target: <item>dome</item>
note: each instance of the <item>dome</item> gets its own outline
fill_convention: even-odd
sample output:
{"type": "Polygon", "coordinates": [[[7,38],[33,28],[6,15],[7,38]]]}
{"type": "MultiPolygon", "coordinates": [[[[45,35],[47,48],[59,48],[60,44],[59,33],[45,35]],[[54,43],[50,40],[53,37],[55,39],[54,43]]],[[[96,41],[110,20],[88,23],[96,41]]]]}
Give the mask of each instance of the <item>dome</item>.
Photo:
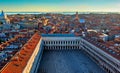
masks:
{"type": "Polygon", "coordinates": [[[2,11],[0,15],[0,19],[6,19],[7,17],[7,15],[2,11]]]}
{"type": "Polygon", "coordinates": [[[0,15],[0,21],[4,24],[10,24],[10,21],[5,13],[2,11],[0,15]]]}
{"type": "Polygon", "coordinates": [[[85,23],[85,19],[80,19],[79,22],[81,23],[85,23]]]}

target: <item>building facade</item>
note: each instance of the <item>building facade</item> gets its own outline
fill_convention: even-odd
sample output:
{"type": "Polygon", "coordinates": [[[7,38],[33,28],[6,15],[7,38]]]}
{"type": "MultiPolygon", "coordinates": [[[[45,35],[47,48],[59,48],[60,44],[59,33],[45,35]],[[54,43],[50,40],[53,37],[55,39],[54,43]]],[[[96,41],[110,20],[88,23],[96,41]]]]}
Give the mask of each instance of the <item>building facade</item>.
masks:
{"type": "MultiPolygon", "coordinates": [[[[45,34],[40,36],[42,36],[42,37],[41,41],[42,40],[41,44],[42,44],[39,49],[40,49],[39,51],[41,51],[42,48],[42,52],[44,49],[49,50],[69,50],[74,49],[72,50],[77,49],[85,51],[83,52],[85,53],[98,65],[104,70],[108,73],[120,73],[120,60],[112,56],[108,53],[104,51],[99,47],[98,47],[94,44],[90,42],[90,41],[94,42],[93,41],[87,38],[81,37],[77,37],[72,34],[64,35],[66,34],[45,34]]],[[[37,60],[36,63],[35,67],[38,63],[37,62],[39,62],[40,62],[41,56],[42,58],[41,54],[38,54],[38,57],[40,57],[40,59],[37,58],[38,61],[37,60]]],[[[100,44],[102,47],[103,48],[108,49],[108,50],[110,49],[103,46],[100,44]]],[[[32,68],[36,70],[38,69],[32,68]]],[[[98,44],[97,42],[96,44],[98,44]]]]}

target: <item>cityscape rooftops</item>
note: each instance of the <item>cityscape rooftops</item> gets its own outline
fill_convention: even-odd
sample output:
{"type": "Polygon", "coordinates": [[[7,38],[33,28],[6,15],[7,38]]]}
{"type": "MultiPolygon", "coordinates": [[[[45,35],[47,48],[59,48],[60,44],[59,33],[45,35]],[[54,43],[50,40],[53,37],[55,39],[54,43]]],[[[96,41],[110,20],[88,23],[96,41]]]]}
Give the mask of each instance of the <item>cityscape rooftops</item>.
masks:
{"type": "Polygon", "coordinates": [[[97,41],[90,38],[83,38],[86,40],[91,43],[105,52],[110,55],[119,60],[120,60],[120,50],[118,49],[117,51],[117,47],[116,47],[112,45],[111,46],[109,45],[115,42],[110,43],[112,42],[107,43],[103,42],[103,43],[97,41]]]}
{"type": "Polygon", "coordinates": [[[27,43],[22,47],[20,51],[15,54],[15,56],[13,56],[10,62],[7,62],[9,63],[5,66],[3,68],[1,71],[1,73],[22,73],[27,64],[27,63],[29,60],[32,54],[35,49],[35,48],[39,41],[40,37],[38,33],[35,33],[27,43]]]}
{"type": "MultiPolygon", "coordinates": [[[[83,32],[85,28],[93,29],[91,30],[85,29],[88,30],[86,34],[90,35],[88,36],[87,36],[86,40],[99,48],[105,52],[111,55],[117,59],[120,60],[120,48],[119,44],[116,44],[113,40],[111,43],[110,39],[108,42],[108,38],[107,39],[107,41],[103,41],[101,42],[91,39],[92,38],[100,39],[101,41],[100,37],[102,38],[106,38],[106,37],[113,38],[114,40],[114,36],[120,33],[119,30],[120,30],[119,23],[120,23],[118,15],[99,15],[95,14],[97,15],[90,14],[86,15],[78,15],[77,13],[77,19],[79,16],[81,17],[85,17],[85,19],[81,19],[76,21],[78,22],[71,20],[73,19],[72,16],[62,15],[61,16],[55,15],[48,19],[49,18],[40,19],[39,16],[37,17],[41,20],[39,21],[38,21],[36,16],[36,18],[35,19],[35,15],[30,16],[27,15],[11,15],[11,18],[14,16],[12,21],[15,22],[20,22],[27,23],[27,26],[29,26],[30,22],[38,23],[37,27],[38,27],[41,33],[49,33],[47,34],[41,34],[42,37],[69,37],[82,36],[82,30],[83,32]],[[86,27],[82,26],[82,22],[83,24],[84,22],[86,27]],[[44,26],[42,24],[44,23],[48,25],[44,26]],[[106,32],[108,33],[102,31],[105,30],[103,31],[110,30],[106,32]],[[43,21],[43,23],[42,22],[39,22],[41,21],[43,21]],[[117,45],[119,46],[114,46],[117,45]],[[39,28],[38,26],[39,24],[39,28]],[[50,34],[51,33],[53,34],[50,34]],[[70,34],[71,33],[73,34],[70,34]],[[102,34],[103,33],[105,34],[102,34]],[[105,35],[106,34],[108,35],[105,35]]],[[[12,67],[15,68],[16,66],[16,68],[15,72],[18,69],[19,72],[22,71],[30,57],[30,54],[32,54],[32,51],[35,51],[27,48],[30,48],[32,44],[35,46],[34,43],[29,43],[28,41],[26,48],[23,47],[19,52],[19,53],[15,55],[15,56],[6,66],[6,68],[4,68],[5,72],[4,73],[8,70],[12,68],[12,67]],[[15,59],[16,57],[18,58],[19,56],[19,60],[15,59]],[[27,56],[23,56],[27,54],[25,53],[29,53],[28,54],[27,56]],[[9,68],[10,66],[11,68],[9,68]],[[23,68],[20,68],[21,67],[23,68]]],[[[24,29],[16,32],[16,29],[14,33],[12,30],[11,35],[12,36],[14,34],[25,34],[29,33],[30,35],[30,30],[28,33],[28,30],[24,29]]],[[[6,47],[6,44],[10,44],[6,42],[1,45],[0,46],[1,47],[3,48],[6,47]]],[[[10,32],[10,30],[6,31],[1,31],[4,32],[10,32]]],[[[4,12],[3,11],[1,15],[4,16],[4,12]]],[[[0,36],[4,36],[5,35],[1,33],[0,36]]],[[[32,40],[32,42],[37,42],[33,40],[32,40]]],[[[119,40],[116,39],[118,43],[119,40]]],[[[12,45],[8,47],[8,48],[12,46],[12,45]]],[[[31,26],[33,29],[34,27],[31,26]]],[[[9,36],[8,34],[7,36],[9,36]]],[[[9,71],[7,72],[9,73],[9,71]]]]}

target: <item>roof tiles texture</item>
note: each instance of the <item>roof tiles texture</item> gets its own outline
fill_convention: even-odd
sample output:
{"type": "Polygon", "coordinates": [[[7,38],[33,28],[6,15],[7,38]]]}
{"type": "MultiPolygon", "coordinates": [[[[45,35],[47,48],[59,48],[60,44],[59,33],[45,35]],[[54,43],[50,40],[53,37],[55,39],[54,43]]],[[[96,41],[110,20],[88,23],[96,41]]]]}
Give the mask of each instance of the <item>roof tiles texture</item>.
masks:
{"type": "Polygon", "coordinates": [[[3,68],[1,72],[2,73],[22,73],[27,64],[27,63],[29,60],[32,54],[35,49],[35,48],[38,43],[40,39],[40,37],[38,33],[35,33],[28,42],[29,43],[27,43],[22,47],[20,51],[16,53],[14,57],[12,58],[10,62],[8,62],[8,64],[4,67],[3,68]]]}

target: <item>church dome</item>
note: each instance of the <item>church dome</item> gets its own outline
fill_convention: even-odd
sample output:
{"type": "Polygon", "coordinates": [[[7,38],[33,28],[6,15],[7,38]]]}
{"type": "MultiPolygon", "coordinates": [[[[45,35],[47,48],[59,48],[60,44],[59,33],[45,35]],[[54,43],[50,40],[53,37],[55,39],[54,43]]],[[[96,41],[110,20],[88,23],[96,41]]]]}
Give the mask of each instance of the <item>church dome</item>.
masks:
{"type": "Polygon", "coordinates": [[[7,19],[7,15],[2,11],[0,15],[0,19],[7,19]]]}
{"type": "Polygon", "coordinates": [[[10,24],[10,21],[6,14],[2,11],[0,15],[0,22],[2,22],[4,24],[10,24]]]}

